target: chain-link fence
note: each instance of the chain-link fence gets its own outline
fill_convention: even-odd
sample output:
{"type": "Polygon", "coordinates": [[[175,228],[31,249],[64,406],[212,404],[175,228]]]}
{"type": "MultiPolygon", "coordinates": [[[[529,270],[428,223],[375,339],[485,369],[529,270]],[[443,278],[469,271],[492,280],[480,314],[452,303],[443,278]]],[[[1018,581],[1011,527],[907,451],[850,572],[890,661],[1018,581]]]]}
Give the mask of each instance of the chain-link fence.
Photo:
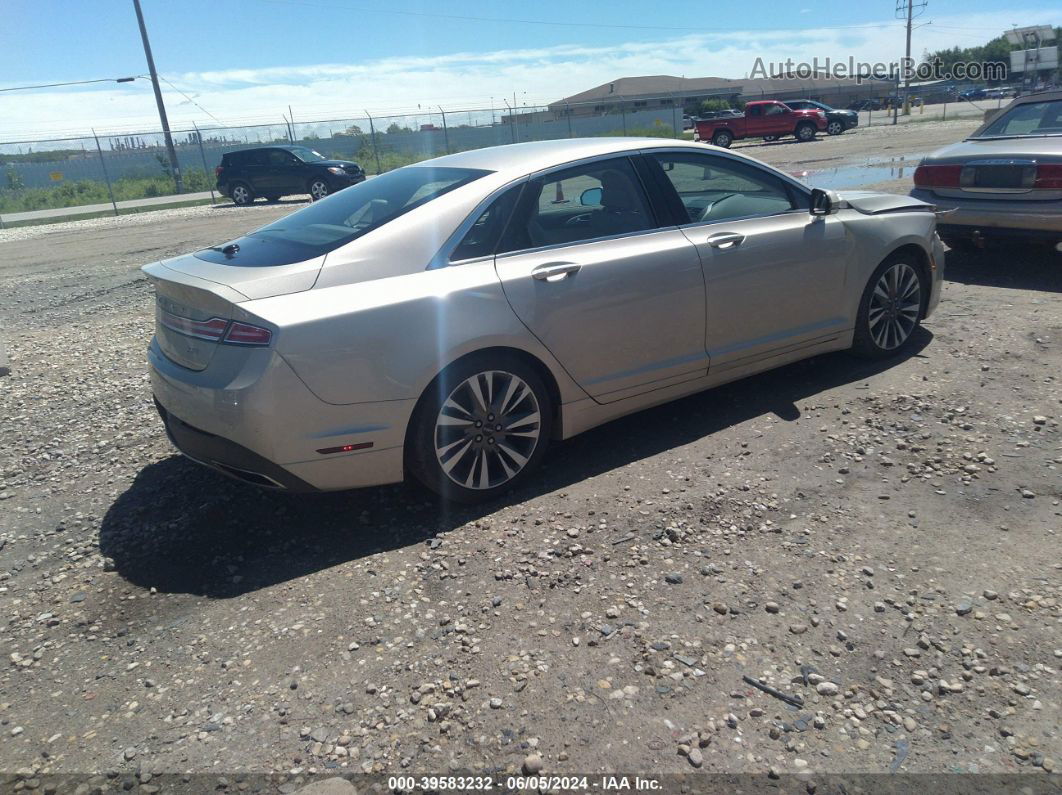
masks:
{"type": "MultiPolygon", "coordinates": [[[[354,160],[372,175],[447,153],[518,142],[600,136],[690,137],[690,115],[698,112],[702,98],[668,97],[597,102],[580,105],[522,106],[514,111],[507,106],[386,116],[363,115],[339,119],[291,122],[241,127],[205,127],[172,132],[183,189],[180,199],[161,131],[0,143],[0,220],[12,221],[12,214],[62,214],[58,208],[78,207],[80,212],[112,212],[177,201],[216,201],[214,171],[224,153],[249,147],[276,144],[307,146],[329,158],[354,160]]],[[[910,115],[898,119],[906,124],[920,119],[982,118],[986,109],[1010,100],[976,104],[955,101],[953,97],[918,96],[910,115]]],[[[896,98],[870,97],[861,115],[861,126],[894,123],[888,107],[896,98]]],[[[821,90],[806,97],[841,107],[852,105],[851,94],[834,96],[821,90]]],[[[749,95],[740,98],[747,102],[761,97],[749,95]]]]}

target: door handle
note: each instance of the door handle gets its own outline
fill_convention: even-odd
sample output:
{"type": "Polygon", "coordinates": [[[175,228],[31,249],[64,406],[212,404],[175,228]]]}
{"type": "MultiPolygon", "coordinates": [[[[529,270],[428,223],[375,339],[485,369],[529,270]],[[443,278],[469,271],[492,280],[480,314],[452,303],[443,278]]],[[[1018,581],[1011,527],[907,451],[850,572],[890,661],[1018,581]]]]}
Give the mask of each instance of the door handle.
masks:
{"type": "Polygon", "coordinates": [[[581,267],[579,264],[563,262],[549,263],[534,268],[531,272],[532,277],[537,280],[549,282],[558,282],[579,271],[581,267]]]}
{"type": "Polygon", "coordinates": [[[733,248],[741,244],[744,239],[744,235],[737,233],[718,233],[708,237],[707,242],[710,247],[725,249],[733,248]]]}

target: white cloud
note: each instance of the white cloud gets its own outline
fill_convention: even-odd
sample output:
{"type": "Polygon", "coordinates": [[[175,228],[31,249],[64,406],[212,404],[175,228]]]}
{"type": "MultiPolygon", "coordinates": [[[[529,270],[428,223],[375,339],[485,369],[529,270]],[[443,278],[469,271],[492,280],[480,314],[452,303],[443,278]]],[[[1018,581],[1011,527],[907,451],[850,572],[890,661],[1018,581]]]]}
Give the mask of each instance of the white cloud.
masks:
{"type": "MultiPolygon", "coordinates": [[[[536,104],[555,100],[621,76],[664,74],[742,78],[751,70],[757,56],[769,61],[854,58],[860,61],[894,61],[904,53],[903,24],[889,18],[878,25],[839,29],[779,30],[695,34],[654,41],[634,41],[607,47],[558,46],[549,48],[457,53],[434,57],[398,57],[343,64],[314,64],[167,74],[167,78],[208,111],[229,125],[261,122],[280,123],[290,104],[298,120],[357,117],[367,108],[380,114],[442,105],[449,109],[487,107],[491,100],[501,110],[516,90],[518,104],[536,104]]],[[[153,129],[159,124],[147,81],[97,90],[52,90],[0,95],[0,140],[88,131],[89,127],[110,131],[153,129]]],[[[983,43],[1017,21],[1051,23],[1044,13],[1009,9],[1003,12],[932,18],[932,23],[915,30],[914,52],[983,43]]],[[[163,88],[172,128],[189,128],[192,122],[210,124],[208,115],[164,84],[163,88]]]]}

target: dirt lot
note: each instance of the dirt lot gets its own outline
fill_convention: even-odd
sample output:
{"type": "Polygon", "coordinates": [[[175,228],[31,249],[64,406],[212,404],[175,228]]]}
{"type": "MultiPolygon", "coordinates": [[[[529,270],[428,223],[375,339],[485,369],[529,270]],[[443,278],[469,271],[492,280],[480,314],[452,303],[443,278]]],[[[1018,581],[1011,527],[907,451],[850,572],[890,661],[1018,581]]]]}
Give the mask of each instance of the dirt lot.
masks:
{"type": "MultiPolygon", "coordinates": [[[[1040,791],[1061,760],[1062,438],[1062,258],[1008,250],[949,256],[943,302],[907,356],[875,364],[828,355],[612,423],[554,448],[540,477],[503,503],[473,509],[439,505],[410,485],[311,497],[262,494],[175,456],[152,409],[143,356],[151,331],[152,296],[137,267],[145,262],[221,241],[292,209],[287,205],[246,210],[200,208],[9,231],[0,236],[0,310],[12,371],[0,379],[0,646],[0,768],[23,785],[48,772],[118,772],[99,786],[136,788],[162,772],[212,773],[209,789],[245,789],[245,773],[276,772],[294,784],[332,772],[442,773],[476,771],[823,774],[828,772],[1027,773],[1023,783],[1040,791]],[[803,700],[792,707],[742,680],[745,675],[803,700]]],[[[784,166],[934,148],[972,129],[962,122],[867,130],[812,144],[751,145],[745,150],[784,166]]]]}

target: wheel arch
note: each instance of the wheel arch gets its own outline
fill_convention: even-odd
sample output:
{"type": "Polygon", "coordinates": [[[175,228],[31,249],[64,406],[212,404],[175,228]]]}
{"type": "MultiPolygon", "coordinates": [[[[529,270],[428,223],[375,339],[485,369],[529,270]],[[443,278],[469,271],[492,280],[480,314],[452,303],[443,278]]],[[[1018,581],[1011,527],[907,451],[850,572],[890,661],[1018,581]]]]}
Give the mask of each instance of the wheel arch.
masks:
{"type": "Polygon", "coordinates": [[[893,249],[881,262],[908,256],[911,258],[922,280],[923,306],[924,311],[930,296],[932,284],[932,268],[930,255],[923,246],[913,242],[905,242],[893,249]]]}
{"type": "Polygon", "coordinates": [[[519,348],[502,345],[496,345],[470,351],[455,358],[442,367],[428,382],[421,391],[406,428],[404,439],[404,446],[408,454],[411,437],[416,425],[415,419],[425,404],[432,391],[446,372],[473,358],[511,358],[519,360],[534,370],[543,381],[552,404],[553,434],[560,432],[562,397],[560,387],[555,375],[548,365],[529,351],[519,348]]]}

